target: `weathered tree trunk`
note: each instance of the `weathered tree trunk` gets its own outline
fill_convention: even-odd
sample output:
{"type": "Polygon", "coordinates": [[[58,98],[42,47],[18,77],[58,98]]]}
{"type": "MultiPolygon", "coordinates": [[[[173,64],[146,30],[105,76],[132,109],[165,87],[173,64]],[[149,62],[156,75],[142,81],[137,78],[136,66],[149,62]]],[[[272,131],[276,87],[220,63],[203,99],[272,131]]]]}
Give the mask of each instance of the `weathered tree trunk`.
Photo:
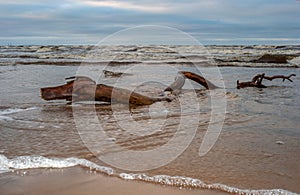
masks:
{"type": "Polygon", "coordinates": [[[109,85],[99,84],[97,85],[93,80],[87,77],[70,77],[69,79],[73,79],[66,84],[55,87],[41,88],[41,95],[44,100],[51,100],[64,99],[68,101],[97,101],[110,102],[108,103],[115,102],[136,105],[149,105],[159,101],[171,101],[171,99],[167,97],[150,97],[125,89],[108,86],[109,85]]]}
{"type": "Polygon", "coordinates": [[[277,79],[282,78],[284,83],[285,79],[289,80],[290,82],[294,82],[291,79],[292,76],[297,76],[294,74],[292,74],[288,76],[281,75],[269,76],[265,76],[264,72],[263,74],[259,74],[253,77],[252,81],[244,82],[239,82],[239,80],[237,80],[237,89],[248,87],[266,88],[266,86],[262,84],[263,79],[269,80],[272,81],[273,79],[277,79]]]}
{"type": "Polygon", "coordinates": [[[54,87],[41,88],[41,95],[44,100],[55,100],[64,99],[68,101],[72,101],[73,87],[75,81],[79,83],[83,86],[94,85],[96,85],[95,81],[87,77],[79,76],[77,77],[70,77],[65,79],[67,80],[74,79],[72,80],[67,82],[67,84],[62,85],[54,87]]]}
{"type": "MultiPolygon", "coordinates": [[[[150,97],[125,89],[110,86],[102,84],[98,84],[90,78],[81,76],[74,77],[67,78],[65,79],[70,80],[66,84],[54,87],[41,88],[41,95],[44,100],[52,100],[63,99],[74,102],[79,101],[92,101],[115,102],[127,104],[128,103],[134,105],[149,105],[159,101],[172,101],[172,99],[168,97],[150,97]]],[[[182,88],[185,82],[185,78],[190,79],[202,85],[207,89],[213,89],[218,87],[216,86],[204,78],[192,72],[183,71],[178,73],[174,82],[167,88],[163,91],[171,91],[174,93],[178,93],[182,88]]]]}

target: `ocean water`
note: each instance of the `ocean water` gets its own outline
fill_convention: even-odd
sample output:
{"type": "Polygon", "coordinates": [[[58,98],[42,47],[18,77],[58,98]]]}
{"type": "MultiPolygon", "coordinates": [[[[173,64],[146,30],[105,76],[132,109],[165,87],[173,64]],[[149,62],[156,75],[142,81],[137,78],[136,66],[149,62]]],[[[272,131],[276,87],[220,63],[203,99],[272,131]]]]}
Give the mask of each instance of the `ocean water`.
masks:
{"type": "MultiPolygon", "coordinates": [[[[164,185],[219,190],[235,194],[287,194],[300,193],[300,141],[300,124],[299,120],[300,100],[299,58],[300,54],[300,46],[208,46],[204,48],[199,46],[131,46],[0,46],[0,79],[1,93],[0,116],[0,173],[25,170],[35,168],[60,168],[79,166],[109,175],[114,175],[127,180],[139,180],[164,185]],[[106,103],[80,102],[72,105],[63,100],[45,101],[41,99],[40,88],[60,85],[66,83],[65,78],[79,74],[89,76],[97,82],[130,89],[154,97],[160,96],[164,88],[173,82],[177,72],[182,70],[200,73],[214,83],[224,82],[225,94],[216,92],[218,97],[226,99],[225,118],[219,137],[211,149],[203,156],[199,156],[199,149],[211,121],[212,111],[212,101],[211,92],[193,82],[186,82],[181,93],[171,102],[158,102],[152,105],[130,108],[126,105],[110,105],[106,103]],[[182,144],[179,140],[160,156],[154,156],[147,161],[147,167],[151,167],[178,150],[180,154],[163,165],[144,170],[128,170],[102,159],[100,157],[134,151],[146,152],[156,150],[168,145],[169,141],[175,138],[182,141],[190,139],[186,147],[181,148],[182,144]],[[263,82],[269,87],[265,89],[249,88],[236,90],[236,81],[250,81],[254,75],[261,73],[268,75],[289,75],[294,73],[298,76],[292,78],[294,82],[277,80],[263,82]],[[121,77],[105,77],[101,72],[105,70],[130,73],[121,77]],[[96,124],[84,121],[94,117],[96,112],[97,120],[106,136],[100,136],[96,124]],[[81,131],[77,116],[84,127],[89,131],[81,131]]],[[[146,162],[133,158],[127,158],[128,163],[137,167],[146,162]]],[[[121,162],[121,157],[114,162],[121,162]]]]}

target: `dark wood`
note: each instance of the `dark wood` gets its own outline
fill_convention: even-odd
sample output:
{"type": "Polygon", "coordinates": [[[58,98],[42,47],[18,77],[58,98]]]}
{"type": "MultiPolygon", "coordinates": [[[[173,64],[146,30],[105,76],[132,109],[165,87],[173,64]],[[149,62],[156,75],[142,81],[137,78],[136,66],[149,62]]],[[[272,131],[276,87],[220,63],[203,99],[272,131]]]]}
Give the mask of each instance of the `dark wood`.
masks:
{"type": "Polygon", "coordinates": [[[194,73],[186,71],[181,71],[180,73],[184,75],[185,77],[198,83],[203,86],[207,89],[214,89],[219,88],[219,87],[215,85],[211,82],[203,77],[194,73]]]}
{"type": "MultiPolygon", "coordinates": [[[[67,82],[66,84],[54,87],[41,88],[41,97],[45,100],[56,100],[63,99],[74,102],[79,101],[91,101],[114,102],[135,105],[149,105],[159,101],[172,101],[172,98],[164,96],[165,97],[150,97],[125,89],[110,86],[102,84],[96,84],[96,82],[88,77],[82,76],[72,77],[66,78],[67,82]]],[[[174,82],[168,87],[163,91],[170,91],[173,93],[178,94],[184,85],[186,78],[190,79],[202,85],[207,89],[214,89],[218,87],[213,84],[209,81],[202,77],[194,73],[186,71],[180,71],[176,77],[174,82]]]]}
{"type": "Polygon", "coordinates": [[[291,74],[288,76],[280,75],[270,76],[272,77],[264,76],[264,80],[265,79],[272,81],[273,79],[277,79],[281,78],[284,80],[282,80],[284,83],[285,79],[286,79],[290,81],[290,82],[294,82],[290,79],[292,76],[296,76],[296,74],[291,74]]]}
{"type": "Polygon", "coordinates": [[[103,73],[105,77],[115,77],[128,76],[132,75],[132,74],[120,72],[116,72],[105,70],[103,70],[103,73]]]}
{"type": "Polygon", "coordinates": [[[296,76],[296,74],[290,74],[289,76],[279,75],[269,76],[265,76],[265,73],[261,74],[258,74],[252,78],[252,81],[244,82],[239,82],[239,80],[237,80],[237,89],[248,87],[266,88],[266,86],[262,84],[263,79],[269,80],[271,81],[275,79],[279,79],[279,78],[283,79],[283,83],[285,80],[286,79],[290,81],[290,82],[294,82],[291,79],[292,76],[296,76]]]}
{"type": "Polygon", "coordinates": [[[171,101],[170,97],[149,97],[126,89],[118,88],[102,84],[97,84],[91,79],[87,77],[71,77],[66,79],[70,80],[66,84],[54,87],[41,88],[41,97],[45,100],[55,100],[64,99],[68,101],[92,101],[115,102],[127,104],[138,105],[149,105],[159,101],[171,101]]]}
{"type": "Polygon", "coordinates": [[[186,71],[179,71],[177,75],[174,82],[168,87],[163,91],[177,91],[177,93],[181,90],[185,83],[185,78],[192,80],[198,83],[203,86],[207,89],[214,89],[219,88],[212,83],[203,77],[194,73],[186,71]]]}

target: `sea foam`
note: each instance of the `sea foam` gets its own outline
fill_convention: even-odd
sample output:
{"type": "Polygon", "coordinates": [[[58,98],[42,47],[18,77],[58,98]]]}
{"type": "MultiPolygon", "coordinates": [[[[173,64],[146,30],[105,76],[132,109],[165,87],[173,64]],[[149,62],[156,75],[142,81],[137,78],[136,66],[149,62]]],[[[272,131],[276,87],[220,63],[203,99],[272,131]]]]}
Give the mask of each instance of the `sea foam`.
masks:
{"type": "MultiPolygon", "coordinates": [[[[141,181],[163,185],[181,187],[189,188],[202,189],[216,190],[226,192],[233,194],[250,195],[296,195],[296,193],[290,192],[286,190],[280,189],[263,190],[241,189],[233,187],[228,186],[223,184],[207,184],[198,179],[190,178],[191,177],[175,176],[161,175],[149,176],[143,173],[139,174],[127,173],[121,173],[117,175],[120,179],[128,180],[132,180],[141,181]]],[[[88,160],[74,157],[66,158],[48,158],[41,156],[20,156],[10,159],[3,155],[0,155],[0,173],[10,172],[12,171],[25,169],[44,168],[64,168],[71,167],[79,165],[109,175],[114,175],[115,173],[114,169],[107,167],[98,165],[88,160]]]]}
{"type": "Polygon", "coordinates": [[[0,173],[12,171],[17,170],[27,169],[40,168],[63,168],[72,167],[78,165],[92,169],[94,169],[101,172],[106,174],[111,175],[115,172],[113,169],[108,167],[100,166],[92,162],[85,159],[75,158],[76,157],[64,158],[48,158],[41,156],[21,156],[10,159],[3,155],[0,155],[0,173]]]}
{"type": "Polygon", "coordinates": [[[0,110],[0,120],[13,120],[13,118],[9,116],[6,115],[8,115],[20,112],[32,110],[37,109],[37,107],[31,107],[27,108],[9,108],[4,110],[0,110]]]}

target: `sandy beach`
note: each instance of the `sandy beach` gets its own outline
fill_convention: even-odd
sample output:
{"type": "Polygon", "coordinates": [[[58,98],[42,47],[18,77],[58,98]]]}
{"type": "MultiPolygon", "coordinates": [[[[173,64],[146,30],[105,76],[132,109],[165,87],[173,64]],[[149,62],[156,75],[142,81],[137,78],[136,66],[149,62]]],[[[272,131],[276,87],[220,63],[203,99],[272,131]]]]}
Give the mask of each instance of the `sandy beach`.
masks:
{"type": "Polygon", "coordinates": [[[0,175],[0,188],[1,194],[102,194],[119,195],[123,194],[140,195],[148,194],[167,195],[217,195],[228,194],[223,192],[216,192],[207,190],[191,189],[184,189],[176,187],[165,186],[142,182],[134,181],[126,181],[116,177],[112,177],[97,173],[90,172],[89,170],[78,167],[71,167],[73,168],[59,169],[52,169],[45,170],[39,169],[23,171],[19,171],[18,173],[8,173],[0,175]]]}

